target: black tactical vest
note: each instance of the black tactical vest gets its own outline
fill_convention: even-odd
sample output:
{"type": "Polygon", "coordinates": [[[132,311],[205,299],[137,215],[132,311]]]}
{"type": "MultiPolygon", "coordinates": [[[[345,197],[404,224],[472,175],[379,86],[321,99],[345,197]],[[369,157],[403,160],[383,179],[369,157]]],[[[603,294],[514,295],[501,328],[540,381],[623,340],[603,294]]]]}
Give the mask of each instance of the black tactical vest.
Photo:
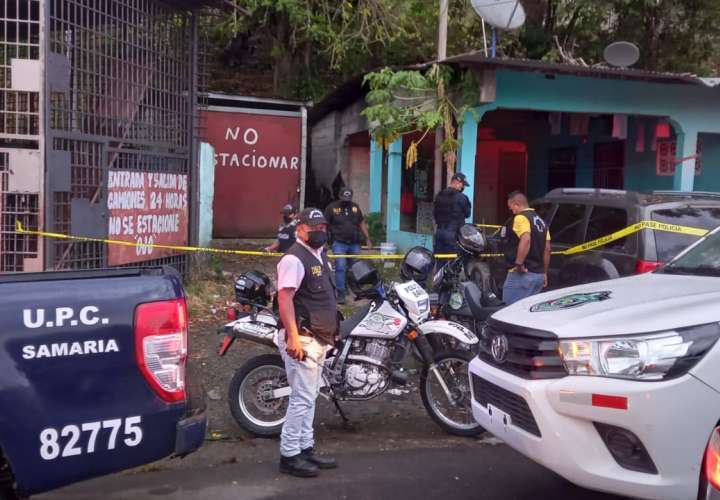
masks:
{"type": "Polygon", "coordinates": [[[277,239],[279,244],[279,251],[282,253],[286,253],[289,248],[295,243],[296,239],[295,232],[297,224],[294,220],[289,223],[280,225],[278,229],[277,239]]]}
{"type": "Polygon", "coordinates": [[[541,274],[545,272],[544,267],[544,252],[546,244],[547,232],[547,225],[539,215],[533,210],[526,210],[509,219],[502,230],[505,260],[508,268],[513,268],[516,262],[519,243],[519,238],[513,230],[514,217],[524,217],[528,219],[530,226],[530,248],[524,264],[528,271],[541,274]]]}
{"type": "Polygon", "coordinates": [[[456,230],[465,224],[465,220],[469,215],[470,204],[466,196],[454,189],[448,187],[437,194],[434,203],[433,214],[435,222],[439,229],[456,230]]]}
{"type": "Polygon", "coordinates": [[[297,257],[303,265],[305,272],[304,277],[294,296],[293,301],[296,314],[298,328],[306,327],[320,343],[332,345],[339,328],[336,299],[335,294],[334,274],[329,265],[326,251],[322,252],[322,265],[310,251],[296,242],[285,254],[297,257]]]}

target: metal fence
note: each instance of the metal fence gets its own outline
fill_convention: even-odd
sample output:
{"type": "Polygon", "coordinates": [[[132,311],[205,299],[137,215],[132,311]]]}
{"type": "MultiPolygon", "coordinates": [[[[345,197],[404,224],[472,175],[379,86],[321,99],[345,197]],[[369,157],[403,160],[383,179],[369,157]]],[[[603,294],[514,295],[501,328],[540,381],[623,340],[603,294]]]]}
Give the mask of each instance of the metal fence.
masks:
{"type": "MultiPolygon", "coordinates": [[[[197,34],[195,13],[176,7],[177,3],[152,0],[1,0],[0,5],[0,225],[0,271],[105,267],[107,263],[107,244],[53,240],[45,242],[15,232],[16,219],[31,228],[42,227],[49,231],[105,238],[107,234],[107,178],[110,170],[125,170],[188,174],[194,190],[195,118],[197,83],[197,34]]],[[[179,255],[148,262],[148,264],[171,264],[185,271],[187,256],[179,255]]]]}
{"type": "Polygon", "coordinates": [[[35,269],[42,268],[42,254],[37,237],[17,234],[14,223],[18,220],[29,226],[38,226],[41,221],[42,164],[41,160],[40,113],[40,75],[37,71],[41,52],[40,21],[40,3],[35,0],[6,0],[0,3],[0,271],[21,271],[28,267],[35,269]]]}

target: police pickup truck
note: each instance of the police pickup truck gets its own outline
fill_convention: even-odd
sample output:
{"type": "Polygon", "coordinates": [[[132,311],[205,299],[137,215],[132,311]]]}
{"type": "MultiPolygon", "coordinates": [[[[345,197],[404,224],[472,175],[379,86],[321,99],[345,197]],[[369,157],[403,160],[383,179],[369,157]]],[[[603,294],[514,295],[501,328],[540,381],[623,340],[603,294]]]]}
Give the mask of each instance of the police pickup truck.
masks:
{"type": "Polygon", "coordinates": [[[720,297],[720,227],[654,272],[554,291],[521,300],[493,315],[481,332],[479,356],[470,364],[474,418],[485,428],[517,450],[577,484],[597,490],[639,498],[677,500],[716,500],[720,498],[720,297]]]}
{"type": "Polygon", "coordinates": [[[170,455],[182,456],[196,450],[203,442],[206,426],[203,392],[186,373],[188,332],[188,318],[181,278],[171,269],[151,268],[7,275],[0,277],[0,490],[0,500],[42,492],[78,481],[148,463],[170,455]]]}

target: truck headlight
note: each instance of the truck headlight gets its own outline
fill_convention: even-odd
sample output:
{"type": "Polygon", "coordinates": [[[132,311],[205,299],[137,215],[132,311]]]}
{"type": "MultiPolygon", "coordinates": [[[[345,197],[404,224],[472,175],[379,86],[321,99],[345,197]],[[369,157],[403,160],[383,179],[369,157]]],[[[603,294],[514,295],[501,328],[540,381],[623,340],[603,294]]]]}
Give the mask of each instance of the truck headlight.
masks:
{"type": "Polygon", "coordinates": [[[648,335],[615,337],[609,338],[564,340],[560,342],[559,352],[568,375],[582,375],[611,377],[650,381],[667,379],[681,375],[690,370],[712,347],[720,336],[720,324],[714,323],[648,335]]]}

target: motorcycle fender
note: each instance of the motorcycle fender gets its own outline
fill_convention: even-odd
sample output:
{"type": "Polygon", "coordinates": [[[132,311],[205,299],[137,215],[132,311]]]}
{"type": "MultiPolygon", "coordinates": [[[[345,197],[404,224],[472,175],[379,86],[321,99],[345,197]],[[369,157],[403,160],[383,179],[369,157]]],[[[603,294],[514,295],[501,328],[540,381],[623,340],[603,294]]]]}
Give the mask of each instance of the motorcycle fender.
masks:
{"type": "Polygon", "coordinates": [[[477,344],[479,341],[477,337],[472,331],[457,323],[444,320],[432,320],[421,324],[418,328],[418,333],[425,335],[433,333],[437,333],[450,336],[464,343],[472,345],[477,344]]]}

